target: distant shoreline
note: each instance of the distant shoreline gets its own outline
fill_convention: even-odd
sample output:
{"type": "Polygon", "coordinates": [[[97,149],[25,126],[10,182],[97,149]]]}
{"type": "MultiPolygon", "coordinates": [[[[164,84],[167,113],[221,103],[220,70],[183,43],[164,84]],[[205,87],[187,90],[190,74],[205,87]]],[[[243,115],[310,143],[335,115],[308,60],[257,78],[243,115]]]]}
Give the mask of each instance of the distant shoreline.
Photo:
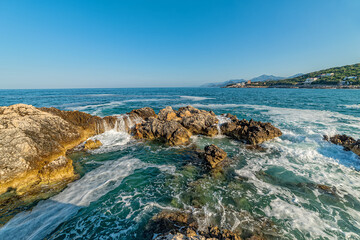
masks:
{"type": "Polygon", "coordinates": [[[251,85],[247,86],[236,87],[226,86],[221,88],[285,88],[304,89],[360,89],[360,85],[353,86],[351,85],[342,86],[332,85],[290,85],[282,85],[264,86],[254,86],[251,85]]]}

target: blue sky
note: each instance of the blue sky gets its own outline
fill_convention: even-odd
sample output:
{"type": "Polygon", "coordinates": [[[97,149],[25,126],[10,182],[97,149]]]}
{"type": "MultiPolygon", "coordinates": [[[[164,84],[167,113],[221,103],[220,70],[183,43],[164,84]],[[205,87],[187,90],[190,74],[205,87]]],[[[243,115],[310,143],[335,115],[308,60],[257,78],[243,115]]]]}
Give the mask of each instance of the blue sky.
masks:
{"type": "Polygon", "coordinates": [[[360,62],[360,0],[354,0],[229,0],[122,0],[114,1],[70,0],[44,1],[31,0],[0,0],[0,88],[46,88],[111,87],[186,87],[238,78],[250,78],[263,74],[289,76],[300,72],[304,73],[329,67],[351,64],[360,62]]]}

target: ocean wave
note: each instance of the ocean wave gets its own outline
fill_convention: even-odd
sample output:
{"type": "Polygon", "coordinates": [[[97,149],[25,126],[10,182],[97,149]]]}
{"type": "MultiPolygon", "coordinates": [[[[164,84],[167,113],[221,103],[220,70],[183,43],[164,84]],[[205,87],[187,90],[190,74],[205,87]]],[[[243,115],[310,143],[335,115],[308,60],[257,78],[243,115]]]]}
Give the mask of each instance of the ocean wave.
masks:
{"type": "Polygon", "coordinates": [[[351,105],[341,105],[343,106],[350,109],[360,109],[360,104],[355,104],[351,105]]]}
{"type": "Polygon", "coordinates": [[[180,96],[180,98],[193,101],[200,101],[204,100],[215,99],[215,98],[206,97],[198,96],[180,96]]]}
{"type": "Polygon", "coordinates": [[[4,226],[0,230],[0,239],[6,239],[10,236],[16,236],[17,239],[43,239],[46,235],[50,233],[60,224],[68,220],[82,207],[88,206],[91,202],[95,201],[108,192],[116,188],[122,181],[125,177],[130,175],[136,169],[144,167],[146,165],[138,159],[130,157],[124,157],[114,161],[108,161],[96,169],[88,173],[81,179],[70,184],[64,191],[49,199],[41,202],[29,212],[23,212],[17,215],[4,226]]]}
{"type": "MultiPolygon", "coordinates": [[[[236,108],[242,106],[239,104],[204,104],[195,103],[190,105],[197,108],[214,109],[222,109],[236,108]]],[[[187,104],[174,104],[176,105],[171,105],[175,108],[177,108],[187,106],[187,104]]]]}

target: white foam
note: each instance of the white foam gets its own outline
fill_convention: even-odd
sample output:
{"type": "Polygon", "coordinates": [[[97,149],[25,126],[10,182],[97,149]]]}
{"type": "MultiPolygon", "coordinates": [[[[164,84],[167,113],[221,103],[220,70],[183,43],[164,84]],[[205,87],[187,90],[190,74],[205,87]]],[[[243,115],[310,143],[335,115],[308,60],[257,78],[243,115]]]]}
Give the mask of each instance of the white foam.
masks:
{"type": "Polygon", "coordinates": [[[199,101],[211,99],[216,99],[214,98],[205,97],[199,96],[180,96],[180,98],[193,101],[199,101]]]}
{"type": "MultiPolygon", "coordinates": [[[[242,106],[239,104],[204,104],[194,103],[196,104],[191,104],[191,106],[198,108],[215,109],[223,109],[236,108],[242,106]]],[[[177,108],[187,106],[187,104],[177,104],[172,106],[175,108],[177,108]]]]}
{"type": "Polygon", "coordinates": [[[124,157],[115,161],[105,161],[103,165],[88,173],[81,179],[72,183],[61,193],[47,200],[41,202],[31,211],[19,213],[4,226],[0,230],[0,239],[8,239],[9,235],[14,237],[11,239],[43,239],[48,234],[54,230],[58,225],[72,217],[80,208],[88,206],[91,202],[95,201],[108,192],[119,186],[123,179],[130,174],[136,169],[144,167],[144,163],[135,158],[128,157],[124,157]]]}
{"type": "Polygon", "coordinates": [[[351,105],[341,105],[343,106],[350,109],[360,109],[360,104],[355,104],[351,105]]]}

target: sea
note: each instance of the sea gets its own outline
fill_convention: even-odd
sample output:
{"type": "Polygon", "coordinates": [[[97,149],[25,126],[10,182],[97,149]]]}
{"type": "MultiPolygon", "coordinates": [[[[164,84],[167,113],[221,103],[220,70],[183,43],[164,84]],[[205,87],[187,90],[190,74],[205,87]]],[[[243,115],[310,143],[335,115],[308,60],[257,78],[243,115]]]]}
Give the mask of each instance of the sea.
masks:
{"type": "Polygon", "coordinates": [[[193,213],[201,229],[211,225],[235,231],[261,231],[271,239],[360,239],[360,158],[352,152],[323,140],[323,135],[346,134],[360,139],[360,91],[347,89],[248,89],[194,88],[120,88],[116,89],[80,89],[0,90],[0,106],[6,106],[19,103],[29,104],[39,107],[54,107],[64,110],[77,110],[100,116],[117,115],[120,119],[133,109],[151,106],[156,112],[169,105],[175,109],[189,105],[201,109],[214,111],[219,116],[224,113],[231,113],[242,119],[270,122],[284,133],[281,137],[262,143],[262,149],[248,149],[244,143],[219,135],[215,137],[195,136],[191,137],[191,146],[169,147],[157,142],[139,142],[120,129],[109,129],[104,133],[94,137],[104,143],[99,149],[73,155],[74,167],[81,177],[67,186],[64,190],[48,199],[39,202],[30,209],[18,213],[0,229],[0,239],[153,239],[151,235],[145,233],[150,219],[163,210],[189,211],[193,213]],[[196,162],[193,148],[203,149],[207,144],[216,144],[227,152],[230,160],[224,175],[217,177],[206,173],[196,162]]]}

